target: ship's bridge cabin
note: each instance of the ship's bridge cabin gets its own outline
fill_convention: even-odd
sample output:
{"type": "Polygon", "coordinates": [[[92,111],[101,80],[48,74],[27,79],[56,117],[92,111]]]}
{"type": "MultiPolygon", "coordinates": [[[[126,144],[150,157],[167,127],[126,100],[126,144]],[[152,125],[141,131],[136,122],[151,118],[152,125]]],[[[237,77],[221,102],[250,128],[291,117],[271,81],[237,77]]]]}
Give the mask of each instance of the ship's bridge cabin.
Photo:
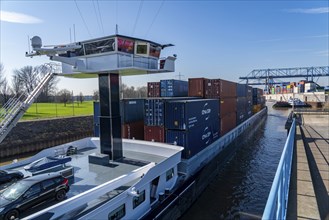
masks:
{"type": "Polygon", "coordinates": [[[160,53],[162,49],[169,46],[173,46],[172,44],[162,45],[151,41],[120,35],[113,35],[106,37],[84,41],[76,43],[75,48],[66,51],[55,56],[51,56],[51,60],[62,62],[62,75],[79,78],[84,78],[97,77],[97,74],[105,72],[117,73],[121,75],[133,75],[153,73],[170,72],[174,72],[174,62],[176,58],[175,56],[170,56],[166,58],[160,58],[160,53]]]}

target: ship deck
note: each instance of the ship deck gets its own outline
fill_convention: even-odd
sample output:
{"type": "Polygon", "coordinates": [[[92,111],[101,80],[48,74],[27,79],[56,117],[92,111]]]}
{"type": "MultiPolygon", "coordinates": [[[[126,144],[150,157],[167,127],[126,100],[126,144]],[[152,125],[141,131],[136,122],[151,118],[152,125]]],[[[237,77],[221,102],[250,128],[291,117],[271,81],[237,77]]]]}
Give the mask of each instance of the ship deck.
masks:
{"type": "MultiPolygon", "coordinates": [[[[92,188],[121,176],[148,164],[152,162],[159,163],[167,158],[167,157],[155,153],[153,154],[143,152],[139,152],[126,149],[123,143],[123,158],[117,161],[112,161],[105,165],[101,165],[89,163],[88,156],[94,153],[99,153],[99,148],[85,148],[77,152],[77,154],[71,156],[72,160],[71,162],[67,163],[67,165],[72,166],[74,170],[74,177],[70,179],[70,190],[67,194],[68,198],[72,197],[92,188]]],[[[29,172],[24,170],[24,166],[20,166],[13,169],[18,170],[22,172],[26,176],[32,176],[29,172]]],[[[129,188],[134,182],[129,183],[131,184],[124,186],[129,188]]]]}
{"type": "MultiPolygon", "coordinates": [[[[73,166],[74,170],[74,177],[72,185],[71,183],[71,188],[68,194],[68,197],[73,196],[90,189],[94,187],[119,177],[132,171],[138,168],[146,165],[152,162],[158,163],[167,158],[158,155],[141,153],[127,150],[123,151],[124,158],[118,161],[111,162],[107,165],[103,165],[93,164],[88,162],[88,155],[99,152],[98,148],[80,152],[76,155],[72,156],[71,166],[73,166]]],[[[131,183],[125,187],[130,187],[134,182],[131,183]]]]}
{"type": "MultiPolygon", "coordinates": [[[[166,144],[131,140],[123,140],[123,159],[112,161],[105,165],[94,164],[89,162],[89,155],[100,153],[99,142],[95,142],[93,147],[87,146],[80,146],[77,154],[71,155],[72,160],[65,165],[73,167],[74,171],[74,176],[70,178],[69,177],[70,189],[67,194],[67,198],[73,197],[102,184],[127,174],[152,162],[156,164],[160,163],[183,149],[180,147],[174,146],[170,146],[166,144]]],[[[108,195],[112,198],[123,192],[137,182],[141,178],[138,178],[130,182],[126,183],[113,191],[108,195]]],[[[49,203],[43,204],[32,209],[25,213],[22,217],[24,217],[44,209],[56,203],[56,201],[50,201],[49,203]]],[[[19,170],[26,176],[32,176],[30,172],[24,170],[24,166],[29,163],[24,163],[19,166],[14,167],[14,163],[11,168],[7,168],[5,169],[19,170]]],[[[30,158],[29,162],[33,159],[35,160],[39,158],[30,158]]],[[[74,146],[74,142],[69,144],[74,146]]]]}

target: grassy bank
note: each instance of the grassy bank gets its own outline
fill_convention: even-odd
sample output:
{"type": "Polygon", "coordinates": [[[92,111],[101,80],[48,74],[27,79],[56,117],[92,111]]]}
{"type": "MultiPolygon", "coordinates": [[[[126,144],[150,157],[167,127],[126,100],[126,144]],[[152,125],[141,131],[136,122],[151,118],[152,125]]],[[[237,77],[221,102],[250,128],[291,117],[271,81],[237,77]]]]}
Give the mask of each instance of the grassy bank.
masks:
{"type": "Polygon", "coordinates": [[[75,102],[74,104],[70,103],[65,106],[64,105],[63,103],[33,103],[29,109],[28,109],[24,115],[21,120],[28,120],[43,119],[47,118],[66,117],[73,116],[92,115],[93,113],[93,101],[86,101],[82,103],[79,103],[75,102]]]}

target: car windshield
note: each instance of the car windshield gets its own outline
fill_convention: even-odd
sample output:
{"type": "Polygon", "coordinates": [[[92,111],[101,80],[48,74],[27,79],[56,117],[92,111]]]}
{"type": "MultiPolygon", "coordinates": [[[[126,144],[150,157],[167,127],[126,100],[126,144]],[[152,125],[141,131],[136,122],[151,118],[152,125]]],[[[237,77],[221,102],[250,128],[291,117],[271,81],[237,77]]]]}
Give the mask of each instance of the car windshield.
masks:
{"type": "Polygon", "coordinates": [[[2,197],[3,197],[8,200],[15,200],[23,194],[30,186],[23,182],[17,182],[8,187],[4,192],[3,190],[2,197]]]}

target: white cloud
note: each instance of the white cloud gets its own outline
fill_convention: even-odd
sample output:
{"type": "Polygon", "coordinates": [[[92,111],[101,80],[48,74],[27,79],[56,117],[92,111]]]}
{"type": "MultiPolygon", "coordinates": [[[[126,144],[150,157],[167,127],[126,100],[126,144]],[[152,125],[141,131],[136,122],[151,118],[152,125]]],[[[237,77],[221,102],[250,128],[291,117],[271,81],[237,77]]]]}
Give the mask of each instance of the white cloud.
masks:
{"type": "Polygon", "coordinates": [[[312,14],[316,14],[329,13],[329,7],[320,7],[318,8],[304,8],[306,9],[300,8],[290,9],[284,10],[291,13],[297,13],[312,14]]]}
{"type": "Polygon", "coordinates": [[[39,23],[43,22],[41,19],[28,15],[20,13],[5,11],[0,11],[0,20],[2,21],[14,23],[31,24],[35,23],[39,23]]]}

